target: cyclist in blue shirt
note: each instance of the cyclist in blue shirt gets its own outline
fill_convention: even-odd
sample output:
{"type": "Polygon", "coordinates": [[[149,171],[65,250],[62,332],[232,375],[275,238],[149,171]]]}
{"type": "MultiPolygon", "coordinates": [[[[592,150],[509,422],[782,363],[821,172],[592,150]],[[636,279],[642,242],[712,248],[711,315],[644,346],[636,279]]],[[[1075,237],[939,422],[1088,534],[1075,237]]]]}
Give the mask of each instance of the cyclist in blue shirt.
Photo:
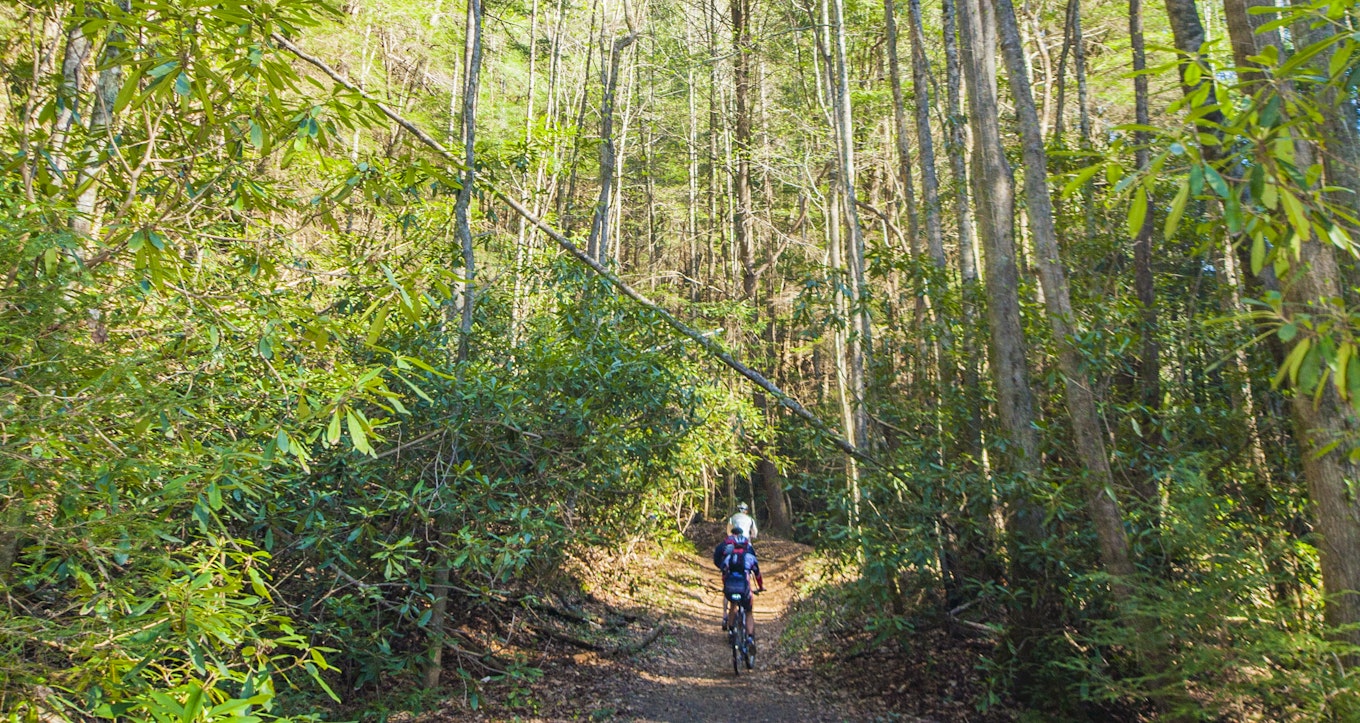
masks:
{"type": "Polygon", "coordinates": [[[724,608],[723,630],[728,630],[737,605],[741,605],[746,612],[746,632],[749,638],[754,639],[754,622],[750,576],[754,574],[758,588],[755,592],[765,591],[754,547],[741,527],[733,527],[729,536],[714,549],[713,562],[723,574],[724,608]],[[739,603],[731,599],[733,592],[742,595],[739,603]]]}

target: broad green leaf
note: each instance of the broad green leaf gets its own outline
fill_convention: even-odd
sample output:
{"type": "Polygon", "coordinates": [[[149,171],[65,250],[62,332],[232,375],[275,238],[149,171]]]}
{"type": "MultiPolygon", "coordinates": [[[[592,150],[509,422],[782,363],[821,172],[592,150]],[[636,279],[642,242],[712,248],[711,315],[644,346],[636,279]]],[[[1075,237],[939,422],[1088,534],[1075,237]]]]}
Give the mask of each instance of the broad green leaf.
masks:
{"type": "Polygon", "coordinates": [[[339,440],[341,432],[341,427],[340,410],[337,408],[333,413],[326,432],[325,442],[328,446],[333,445],[339,440]]]}
{"type": "Polygon", "coordinates": [[[1140,186],[1135,189],[1133,200],[1127,218],[1129,237],[1138,237],[1147,219],[1148,207],[1148,201],[1146,190],[1140,186]]]}
{"type": "Polygon", "coordinates": [[[349,433],[354,448],[360,452],[367,455],[373,455],[374,451],[370,445],[367,436],[359,419],[352,409],[346,409],[346,419],[349,433]]]}
{"type": "Polygon", "coordinates": [[[1165,222],[1164,229],[1164,237],[1169,238],[1173,237],[1179,225],[1188,201],[1190,188],[1187,180],[1181,184],[1177,194],[1173,200],[1172,205],[1165,222]]]}
{"type": "Polygon", "coordinates": [[[1259,276],[1263,270],[1267,254],[1267,248],[1264,236],[1259,233],[1253,234],[1250,261],[1253,276],[1259,276]]]}
{"type": "Polygon", "coordinates": [[[1065,185],[1062,191],[1063,196],[1070,196],[1079,190],[1093,177],[1104,168],[1106,164],[1096,164],[1084,168],[1078,171],[1075,175],[1072,180],[1065,185]]]}

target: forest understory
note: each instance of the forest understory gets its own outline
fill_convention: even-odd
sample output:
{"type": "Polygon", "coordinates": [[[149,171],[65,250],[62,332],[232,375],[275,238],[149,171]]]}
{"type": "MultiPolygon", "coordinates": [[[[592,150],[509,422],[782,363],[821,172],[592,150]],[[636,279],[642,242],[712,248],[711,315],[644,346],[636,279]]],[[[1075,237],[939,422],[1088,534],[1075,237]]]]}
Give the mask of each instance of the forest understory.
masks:
{"type": "Polygon", "coordinates": [[[528,611],[516,621],[519,644],[501,649],[497,657],[522,660],[542,671],[542,678],[516,681],[502,679],[475,686],[482,698],[475,711],[469,707],[469,693],[452,695],[423,712],[404,711],[387,718],[394,723],[456,720],[527,721],[623,720],[684,723],[728,719],[735,709],[753,723],[807,721],[1013,721],[1018,717],[1015,707],[986,701],[984,677],[977,668],[992,646],[985,638],[942,628],[911,636],[909,646],[881,642],[858,627],[864,620],[854,619],[828,626],[816,601],[804,597],[820,581],[819,562],[812,548],[778,539],[761,539],[759,546],[769,592],[756,598],[758,653],[755,671],[734,675],[724,634],[718,630],[720,579],[704,552],[724,537],[722,524],[697,522],[687,529],[684,543],[636,548],[616,570],[584,565],[574,568],[573,591],[552,597],[552,605],[528,611]]]}
{"type": "Polygon", "coordinates": [[[684,720],[736,689],[779,719],[1360,721],[1360,2],[1356,0],[320,0],[20,0],[0,5],[0,719],[21,723],[104,720],[267,723],[403,717],[684,720]],[[720,673],[703,538],[743,503],[773,546],[762,670],[730,680],[720,673]]]}

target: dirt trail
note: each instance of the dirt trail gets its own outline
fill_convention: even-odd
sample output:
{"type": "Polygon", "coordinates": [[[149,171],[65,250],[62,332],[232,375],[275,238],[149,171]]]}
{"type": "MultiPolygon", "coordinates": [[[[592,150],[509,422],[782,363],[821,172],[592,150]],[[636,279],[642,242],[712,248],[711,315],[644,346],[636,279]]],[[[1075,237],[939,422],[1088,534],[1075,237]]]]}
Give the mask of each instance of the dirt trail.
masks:
{"type": "Polygon", "coordinates": [[[803,559],[811,550],[803,545],[776,539],[759,539],[756,544],[767,591],[755,599],[758,651],[755,671],[734,675],[725,633],[720,630],[722,600],[719,578],[709,559],[702,554],[672,557],[655,570],[667,592],[667,619],[674,632],[665,647],[637,661],[638,675],[628,683],[624,692],[628,720],[662,723],[687,723],[740,720],[751,723],[866,720],[862,716],[808,688],[806,675],[794,675],[791,663],[783,657],[776,643],[785,625],[785,613],[795,595],[802,572],[803,559]]]}

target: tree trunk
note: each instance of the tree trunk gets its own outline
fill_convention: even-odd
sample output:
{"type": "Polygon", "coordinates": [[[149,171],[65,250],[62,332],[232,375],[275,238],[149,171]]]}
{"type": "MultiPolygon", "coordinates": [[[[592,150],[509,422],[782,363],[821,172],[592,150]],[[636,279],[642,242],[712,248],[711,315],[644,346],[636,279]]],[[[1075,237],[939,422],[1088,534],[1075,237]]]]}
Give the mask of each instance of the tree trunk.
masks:
{"type": "Polygon", "coordinates": [[[57,91],[57,110],[50,143],[53,167],[64,174],[68,167],[65,148],[70,129],[76,117],[88,80],[85,67],[92,49],[92,42],[84,32],[83,25],[76,23],[68,33],[61,66],[62,75],[57,91]]]}
{"type": "MultiPolygon", "coordinates": [[[[75,188],[84,188],[77,199],[71,227],[78,236],[92,238],[98,235],[100,224],[96,208],[100,185],[97,180],[106,164],[102,158],[106,149],[113,145],[114,106],[123,83],[123,69],[118,59],[123,50],[125,34],[121,26],[114,23],[108,26],[106,43],[98,61],[99,72],[95,85],[93,103],[90,113],[89,133],[92,143],[90,159],[81,168],[75,188]]],[[[119,0],[120,7],[126,12],[130,12],[130,0],[119,0]]]]}
{"type": "MultiPolygon", "coordinates": [[[[926,55],[920,4],[920,0],[908,0],[909,8],[915,117],[919,162],[922,174],[922,188],[924,203],[925,234],[929,255],[934,266],[942,271],[947,264],[944,246],[936,161],[930,122],[931,97],[930,92],[929,61],[926,55]]],[[[896,127],[899,141],[901,172],[909,177],[910,171],[905,134],[905,123],[902,117],[902,97],[896,48],[895,22],[892,18],[893,0],[885,0],[885,12],[888,18],[890,59],[892,70],[896,127]]]]}
{"type": "MultiPolygon", "coordinates": [[[[1334,627],[1360,624],[1360,505],[1352,491],[1360,478],[1360,467],[1348,457],[1346,445],[1335,445],[1338,440],[1355,439],[1360,427],[1353,407],[1339,397],[1333,384],[1324,379],[1316,396],[1312,390],[1295,390],[1291,403],[1310,495],[1316,508],[1318,547],[1324,587],[1326,623],[1334,627]]],[[[1344,316],[1345,311],[1337,305],[1342,293],[1341,273],[1332,246],[1315,237],[1303,243],[1284,287],[1287,315],[1313,314],[1315,319],[1344,316]]],[[[1345,177],[1353,168],[1347,168],[1348,139],[1355,136],[1352,105],[1349,99],[1338,99],[1333,90],[1324,86],[1315,100],[1322,115],[1322,138],[1329,152],[1322,154],[1325,172],[1345,177]]],[[[1248,56],[1259,54],[1267,43],[1284,50],[1279,33],[1258,34],[1248,9],[1259,3],[1250,0],[1225,0],[1225,14],[1238,66],[1249,66],[1248,56]]],[[[1325,39],[1326,29],[1313,31],[1306,27],[1294,27],[1294,38],[1300,48],[1325,39]]],[[[1308,166],[1318,156],[1317,149],[1300,141],[1295,144],[1300,168],[1308,166]]],[[[1324,53],[1312,62],[1316,72],[1327,73],[1328,59],[1324,53]]],[[[1347,642],[1360,645],[1360,629],[1351,629],[1341,635],[1347,642]]],[[[1264,78],[1253,73],[1248,89],[1264,78]]],[[[1354,203],[1345,196],[1329,199],[1341,203],[1354,203]]]]}
{"type": "Polygon", "coordinates": [[[1099,539],[1102,561],[1108,573],[1117,579],[1112,588],[1119,597],[1126,598],[1129,593],[1127,579],[1134,574],[1121,510],[1113,495],[1114,483],[1102,434],[1102,425],[1080,351],[1074,345],[1073,313],[1066,274],[1061,261],[1048,186],[1047,159],[1012,0],[995,0],[1002,53],[1005,59],[1021,132],[1027,212],[1049,325],[1059,349],[1059,365],[1064,377],[1067,404],[1078,452],[1087,473],[1087,506],[1099,539]]]}
{"type": "MultiPolygon", "coordinates": [[[[1081,0],[1070,0],[1070,27],[1074,66],[1074,74],[1076,81],[1078,94],[1078,124],[1081,151],[1091,152],[1092,129],[1090,120],[1086,57],[1081,19],[1081,0]]],[[[1093,238],[1096,233],[1095,200],[1094,185],[1093,181],[1088,181],[1082,186],[1083,209],[1086,238],[1093,238]]]]}
{"type": "MultiPolygon", "coordinates": [[[[461,117],[463,148],[463,162],[462,185],[455,203],[455,224],[462,251],[462,296],[457,353],[457,373],[460,377],[469,358],[475,299],[475,253],[470,225],[469,208],[476,180],[475,140],[477,103],[482,55],[482,25],[483,9],[480,0],[468,0],[465,45],[465,71],[461,117]]],[[[425,684],[428,689],[438,688],[442,672],[442,660],[446,631],[450,575],[449,549],[441,549],[433,581],[434,600],[431,604],[429,666],[426,671],[425,684]]],[[[449,529],[451,523],[440,514],[437,523],[441,534],[449,529]]]]}
{"type": "MultiPolygon", "coordinates": [[[[974,137],[972,180],[973,196],[977,201],[979,238],[983,246],[986,271],[987,320],[990,333],[990,366],[996,387],[996,406],[1001,427],[1011,445],[1009,459],[1013,471],[1033,480],[1039,475],[1039,444],[1020,311],[1013,222],[1014,200],[1011,169],[1005,155],[999,125],[1000,113],[996,99],[995,46],[987,42],[985,6],[977,0],[958,0],[957,7],[969,104],[969,118],[974,137]]],[[[1014,598],[1006,648],[1018,663],[1017,684],[1022,689],[1027,687],[1040,663],[1034,643],[1049,627],[1046,599],[1052,594],[1046,583],[1042,560],[1027,554],[1011,555],[1011,584],[1033,587],[1034,593],[1014,598]]],[[[1018,550],[1040,546],[1046,538],[1043,509],[1021,492],[1008,499],[1009,526],[1018,550]]]]}
{"type": "Polygon", "coordinates": [[[864,239],[858,213],[854,142],[843,0],[826,0],[832,12],[832,29],[834,33],[835,82],[833,92],[838,140],[840,148],[840,183],[849,234],[848,261],[851,296],[851,334],[848,340],[850,351],[850,386],[853,394],[854,412],[854,434],[850,443],[868,449],[867,376],[872,347],[872,334],[870,324],[869,297],[866,284],[864,239]]]}
{"type": "Polygon", "coordinates": [[[600,188],[587,246],[587,253],[603,264],[608,262],[610,246],[609,232],[610,226],[610,214],[616,159],[616,149],[613,131],[614,117],[614,102],[622,53],[637,37],[631,33],[615,39],[611,45],[607,64],[603,56],[606,50],[604,34],[608,24],[607,19],[601,23],[601,60],[603,93],[601,103],[601,126],[599,155],[600,173],[600,188]]]}
{"type": "Polygon", "coordinates": [[[965,126],[967,120],[963,114],[961,96],[964,81],[959,56],[955,0],[943,0],[943,28],[946,63],[946,85],[948,126],[947,147],[951,172],[951,186],[954,203],[955,222],[958,236],[960,277],[965,291],[965,317],[970,324],[976,313],[967,291],[978,281],[977,257],[974,241],[973,215],[970,208],[969,187],[967,172],[965,126]]]}
{"type": "MultiPolygon", "coordinates": [[[[1161,400],[1157,302],[1152,264],[1153,240],[1153,204],[1149,203],[1149,208],[1134,240],[1135,291],[1140,303],[1140,329],[1142,353],[1137,365],[1138,387],[1142,410],[1139,414],[1142,443],[1153,450],[1159,449],[1162,436],[1157,418],[1157,412],[1161,400]]],[[[1142,10],[1142,0],[1129,0],[1129,22],[1135,94],[1135,123],[1145,127],[1150,125],[1149,88],[1147,75],[1143,74],[1146,64],[1142,10]]],[[[1147,468],[1146,461],[1132,473],[1134,489],[1156,528],[1159,524],[1157,510],[1160,500],[1155,471],[1147,468]]],[[[1150,164],[1149,137],[1145,131],[1135,131],[1134,137],[1136,166],[1145,174],[1150,164]]]]}
{"type": "Polygon", "coordinates": [[[734,121],[733,138],[735,161],[734,186],[736,194],[733,218],[733,231],[741,269],[741,287],[744,299],[751,300],[755,298],[757,278],[752,223],[751,167],[752,113],[750,96],[751,80],[751,65],[754,48],[750,28],[751,0],[731,0],[730,7],[733,38],[734,121]]]}

